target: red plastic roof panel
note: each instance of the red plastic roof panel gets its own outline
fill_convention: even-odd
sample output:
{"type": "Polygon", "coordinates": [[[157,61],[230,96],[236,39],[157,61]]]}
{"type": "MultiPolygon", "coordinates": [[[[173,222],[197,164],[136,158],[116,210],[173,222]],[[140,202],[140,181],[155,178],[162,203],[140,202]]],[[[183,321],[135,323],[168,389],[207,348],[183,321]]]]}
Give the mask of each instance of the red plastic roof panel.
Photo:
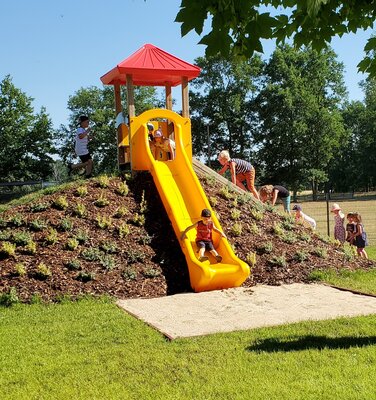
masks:
{"type": "Polygon", "coordinates": [[[168,85],[175,86],[181,84],[182,77],[186,77],[191,80],[200,74],[201,69],[174,56],[157,47],[150,44],[145,45],[100,78],[103,83],[109,85],[117,83],[126,85],[126,75],[129,74],[133,76],[133,84],[137,86],[164,86],[168,85]]]}

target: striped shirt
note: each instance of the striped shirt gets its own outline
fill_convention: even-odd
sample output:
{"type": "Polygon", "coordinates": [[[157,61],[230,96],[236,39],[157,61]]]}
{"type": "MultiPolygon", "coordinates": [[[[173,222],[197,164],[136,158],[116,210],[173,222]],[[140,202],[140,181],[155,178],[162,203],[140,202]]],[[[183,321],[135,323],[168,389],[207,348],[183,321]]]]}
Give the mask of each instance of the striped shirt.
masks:
{"type": "Polygon", "coordinates": [[[235,163],[235,173],[238,174],[250,172],[253,168],[252,164],[246,161],[241,159],[234,158],[229,160],[228,164],[230,167],[230,163],[233,162],[235,163]]]}
{"type": "Polygon", "coordinates": [[[86,130],[84,128],[80,127],[77,129],[76,138],[75,149],[77,156],[81,156],[89,154],[88,147],[88,137],[87,134],[84,138],[80,139],[79,136],[80,135],[86,132],[86,130]]]}

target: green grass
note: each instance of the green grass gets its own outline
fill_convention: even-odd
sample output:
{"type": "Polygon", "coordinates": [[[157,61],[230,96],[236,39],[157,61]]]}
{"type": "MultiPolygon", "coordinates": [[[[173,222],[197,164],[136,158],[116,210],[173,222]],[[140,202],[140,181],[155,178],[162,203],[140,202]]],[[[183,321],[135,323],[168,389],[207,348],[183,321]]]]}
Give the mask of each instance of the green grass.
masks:
{"type": "Polygon", "coordinates": [[[157,332],[124,312],[109,302],[85,301],[55,305],[19,305],[9,308],[0,308],[0,396],[1,400],[44,399],[161,399],[165,400],[192,399],[290,399],[376,399],[376,387],[372,377],[376,376],[376,338],[375,334],[376,316],[303,323],[248,331],[213,335],[170,342],[157,332]]]}

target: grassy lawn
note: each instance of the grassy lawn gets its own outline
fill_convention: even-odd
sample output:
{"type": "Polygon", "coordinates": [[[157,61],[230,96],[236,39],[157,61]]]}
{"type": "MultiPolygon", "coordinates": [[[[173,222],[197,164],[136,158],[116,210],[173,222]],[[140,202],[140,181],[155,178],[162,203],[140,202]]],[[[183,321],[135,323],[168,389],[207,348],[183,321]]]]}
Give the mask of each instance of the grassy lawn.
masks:
{"type": "Polygon", "coordinates": [[[110,302],[84,301],[55,305],[19,305],[9,308],[0,308],[0,395],[1,399],[158,399],[279,399],[376,399],[374,379],[376,375],[376,338],[375,334],[376,316],[302,323],[278,327],[215,335],[191,339],[182,339],[171,342],[149,327],[125,313],[110,302]]]}

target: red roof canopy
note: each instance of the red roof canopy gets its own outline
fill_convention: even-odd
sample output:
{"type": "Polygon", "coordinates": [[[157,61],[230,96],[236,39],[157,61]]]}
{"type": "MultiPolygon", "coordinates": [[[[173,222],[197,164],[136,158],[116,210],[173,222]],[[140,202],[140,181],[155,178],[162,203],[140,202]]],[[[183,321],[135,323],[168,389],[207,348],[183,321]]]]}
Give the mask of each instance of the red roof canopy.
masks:
{"type": "Polygon", "coordinates": [[[109,85],[117,83],[126,85],[126,74],[132,75],[134,85],[139,86],[164,86],[169,85],[174,86],[181,85],[182,77],[186,77],[191,80],[199,75],[201,70],[200,68],[184,61],[150,44],[145,45],[100,78],[103,83],[109,85]]]}

